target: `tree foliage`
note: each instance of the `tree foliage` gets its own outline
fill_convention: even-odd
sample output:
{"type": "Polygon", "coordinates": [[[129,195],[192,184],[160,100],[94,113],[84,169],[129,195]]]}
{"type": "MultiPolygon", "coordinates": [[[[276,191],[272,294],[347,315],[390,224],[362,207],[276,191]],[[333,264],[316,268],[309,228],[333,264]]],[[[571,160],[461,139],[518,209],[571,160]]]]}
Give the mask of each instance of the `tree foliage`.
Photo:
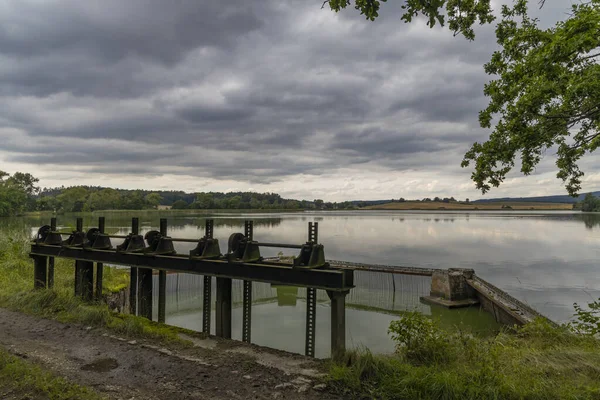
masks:
{"type": "MultiPolygon", "coordinates": [[[[405,0],[402,6],[403,12],[401,19],[408,24],[416,17],[422,14],[427,20],[427,25],[433,28],[437,23],[443,27],[446,23],[455,35],[460,34],[472,41],[475,36],[473,26],[478,22],[482,24],[489,23],[494,20],[491,7],[491,0],[405,0]]],[[[379,15],[381,3],[388,0],[354,0],[354,8],[371,21],[375,20],[379,15]]],[[[353,4],[350,0],[330,0],[324,2],[323,5],[328,4],[333,11],[338,12],[353,4]]]]}
{"type": "Polygon", "coordinates": [[[600,66],[598,62],[600,55],[600,0],[594,0],[573,5],[569,18],[548,29],[538,28],[538,21],[528,16],[526,0],[516,0],[514,7],[502,6],[502,21],[497,25],[496,34],[501,50],[495,52],[490,62],[485,65],[485,72],[498,78],[485,85],[484,93],[491,99],[488,107],[480,113],[480,125],[485,128],[492,128],[492,119],[497,118],[493,132],[484,144],[475,143],[466,155],[462,165],[466,167],[473,161],[475,167],[472,177],[477,187],[485,193],[493,186],[499,186],[514,166],[516,158],[520,156],[522,174],[531,174],[547,150],[557,148],[557,177],[563,180],[569,194],[576,195],[581,188],[581,178],[584,173],[579,169],[578,162],[582,156],[595,150],[600,144],[600,66]]]}
{"type": "Polygon", "coordinates": [[[7,216],[16,215],[26,211],[30,211],[35,209],[35,201],[33,197],[40,189],[34,185],[39,181],[30,174],[17,172],[12,175],[0,170],[0,216],[7,216]]]}

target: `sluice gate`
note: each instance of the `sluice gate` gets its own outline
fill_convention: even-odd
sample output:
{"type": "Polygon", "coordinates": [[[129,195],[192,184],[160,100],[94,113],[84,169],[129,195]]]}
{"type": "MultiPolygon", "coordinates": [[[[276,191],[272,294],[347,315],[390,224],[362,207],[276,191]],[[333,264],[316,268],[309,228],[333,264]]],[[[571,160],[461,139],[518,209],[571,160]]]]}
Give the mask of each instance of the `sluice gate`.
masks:
{"type": "Polygon", "coordinates": [[[77,219],[76,229],[70,233],[56,230],[56,219],[52,218],[50,225],[40,227],[31,245],[31,256],[34,261],[34,288],[54,287],[54,258],[59,257],[75,260],[74,277],[74,294],[87,300],[100,299],[102,295],[103,264],[130,266],[130,312],[152,320],[153,270],[158,270],[158,322],[164,322],[166,311],[166,271],[183,272],[203,276],[203,332],[210,333],[210,309],[212,301],[212,278],[216,277],[216,336],[231,339],[232,293],[232,280],[243,281],[243,326],[242,339],[251,343],[252,282],[264,282],[278,285],[304,287],[307,291],[306,318],[305,355],[314,356],[315,322],[317,290],[324,290],[331,300],[331,356],[343,353],[345,349],[345,297],[354,286],[352,270],[335,268],[325,261],[324,248],[318,241],[318,223],[308,222],[308,240],[302,244],[262,243],[253,239],[253,221],[245,221],[244,233],[234,233],[229,237],[227,253],[222,254],[218,240],[213,237],[213,220],[206,220],[204,236],[198,240],[168,237],[167,219],[160,219],[160,231],[149,231],[143,236],[139,233],[139,218],[132,218],[131,232],[127,235],[110,235],[105,233],[105,218],[100,216],[97,226],[84,231],[82,218],[77,219]],[[265,260],[260,253],[260,247],[280,247],[300,250],[291,264],[265,260]],[[173,242],[193,242],[197,246],[187,254],[177,254],[174,249],[173,242]],[[113,247],[112,239],[119,239],[121,243],[113,247]],[[96,284],[94,289],[94,264],[96,264],[96,284]]]}

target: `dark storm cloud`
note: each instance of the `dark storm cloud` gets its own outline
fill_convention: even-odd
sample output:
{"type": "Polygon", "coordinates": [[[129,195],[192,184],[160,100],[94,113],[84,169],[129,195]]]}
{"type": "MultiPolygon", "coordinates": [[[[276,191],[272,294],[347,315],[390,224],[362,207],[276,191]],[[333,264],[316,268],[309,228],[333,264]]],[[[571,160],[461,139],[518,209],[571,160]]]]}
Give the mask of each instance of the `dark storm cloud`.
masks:
{"type": "Polygon", "coordinates": [[[290,176],[334,174],[352,168],[401,171],[425,169],[459,175],[458,164],[470,144],[489,133],[477,127],[477,112],[486,105],[481,91],[488,78],[481,69],[495,47],[492,27],[481,28],[476,42],[470,43],[442,29],[429,30],[421,20],[407,26],[399,20],[401,2],[386,2],[378,22],[368,22],[351,9],[337,15],[320,8],[322,2],[259,0],[202,1],[122,0],[9,0],[0,7],[0,159],[16,163],[52,165],[56,163],[96,173],[153,175],[171,174],[264,183],[276,182],[290,176]]]}

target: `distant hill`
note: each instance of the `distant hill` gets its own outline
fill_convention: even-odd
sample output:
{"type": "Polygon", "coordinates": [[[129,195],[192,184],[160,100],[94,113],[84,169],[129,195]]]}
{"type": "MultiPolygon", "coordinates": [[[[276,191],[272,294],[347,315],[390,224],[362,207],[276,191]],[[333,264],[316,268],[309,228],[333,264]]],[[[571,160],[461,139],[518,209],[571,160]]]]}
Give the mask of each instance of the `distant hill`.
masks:
{"type": "MultiPolygon", "coordinates": [[[[507,202],[532,202],[555,203],[569,203],[571,204],[582,201],[587,193],[578,195],[578,197],[573,197],[566,195],[539,196],[533,197],[511,197],[497,198],[483,199],[472,201],[472,203],[507,202]]],[[[597,197],[600,197],[600,191],[592,192],[592,194],[597,197]]]]}

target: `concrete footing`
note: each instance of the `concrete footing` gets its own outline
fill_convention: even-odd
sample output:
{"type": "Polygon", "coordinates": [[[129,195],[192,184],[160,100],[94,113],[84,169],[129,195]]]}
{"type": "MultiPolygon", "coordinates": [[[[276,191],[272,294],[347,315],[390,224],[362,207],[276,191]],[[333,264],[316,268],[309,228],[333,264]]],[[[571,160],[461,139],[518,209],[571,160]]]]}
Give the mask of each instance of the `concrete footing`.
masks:
{"type": "Polygon", "coordinates": [[[468,280],[474,276],[474,270],[470,269],[451,268],[447,270],[437,270],[432,273],[432,278],[430,296],[421,297],[422,301],[429,304],[435,304],[450,308],[456,308],[473,306],[478,304],[479,302],[472,287],[468,284],[468,280]]]}

